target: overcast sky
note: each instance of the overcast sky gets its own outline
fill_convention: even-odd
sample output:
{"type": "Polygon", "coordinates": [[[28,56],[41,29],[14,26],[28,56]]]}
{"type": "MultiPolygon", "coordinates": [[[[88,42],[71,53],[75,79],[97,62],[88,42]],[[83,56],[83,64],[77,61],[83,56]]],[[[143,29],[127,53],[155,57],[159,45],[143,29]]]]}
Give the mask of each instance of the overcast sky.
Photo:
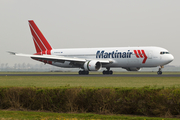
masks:
{"type": "Polygon", "coordinates": [[[115,47],[138,46],[159,46],[167,49],[176,58],[170,65],[180,65],[180,19],[180,0],[0,0],[0,56],[1,54],[0,63],[7,63],[12,66],[16,63],[26,63],[37,64],[38,62],[29,58],[19,57],[10,55],[5,51],[11,51],[31,54],[35,53],[35,49],[28,24],[28,20],[30,19],[34,20],[37,25],[50,43],[53,48],[80,48],[103,47],[115,47]]]}

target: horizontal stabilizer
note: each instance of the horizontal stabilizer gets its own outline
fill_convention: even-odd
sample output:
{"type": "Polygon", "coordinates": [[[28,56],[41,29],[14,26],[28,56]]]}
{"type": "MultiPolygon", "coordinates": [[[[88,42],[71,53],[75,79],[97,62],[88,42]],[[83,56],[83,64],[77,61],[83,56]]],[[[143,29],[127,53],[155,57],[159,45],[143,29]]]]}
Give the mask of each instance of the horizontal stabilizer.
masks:
{"type": "Polygon", "coordinates": [[[17,55],[16,54],[15,52],[11,52],[9,51],[7,52],[13,55],[17,55]]]}

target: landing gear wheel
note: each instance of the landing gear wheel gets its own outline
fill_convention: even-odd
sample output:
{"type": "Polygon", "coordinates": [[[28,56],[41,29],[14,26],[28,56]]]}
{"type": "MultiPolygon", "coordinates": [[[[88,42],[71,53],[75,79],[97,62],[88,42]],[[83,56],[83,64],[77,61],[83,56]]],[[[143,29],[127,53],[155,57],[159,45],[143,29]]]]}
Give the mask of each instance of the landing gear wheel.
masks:
{"type": "Polygon", "coordinates": [[[108,71],[105,71],[104,69],[103,74],[108,74],[108,71]]]}
{"type": "Polygon", "coordinates": [[[111,74],[112,76],[113,72],[112,70],[108,72],[110,73],[108,74],[111,74]]]}
{"type": "Polygon", "coordinates": [[[158,75],[162,75],[162,71],[158,71],[157,73],[158,75]]]}
{"type": "Polygon", "coordinates": [[[160,70],[164,67],[161,66],[161,69],[160,67],[158,72],[157,70],[157,74],[159,75],[162,75],[162,71],[160,70]]]}
{"type": "Polygon", "coordinates": [[[79,74],[80,75],[88,75],[89,73],[89,71],[81,71],[80,69],[79,74]]]}
{"type": "Polygon", "coordinates": [[[86,71],[86,75],[89,75],[89,71],[86,71]]]}
{"type": "Polygon", "coordinates": [[[113,73],[113,71],[112,70],[108,71],[105,71],[104,69],[103,74],[106,75],[112,75],[113,73]]]}

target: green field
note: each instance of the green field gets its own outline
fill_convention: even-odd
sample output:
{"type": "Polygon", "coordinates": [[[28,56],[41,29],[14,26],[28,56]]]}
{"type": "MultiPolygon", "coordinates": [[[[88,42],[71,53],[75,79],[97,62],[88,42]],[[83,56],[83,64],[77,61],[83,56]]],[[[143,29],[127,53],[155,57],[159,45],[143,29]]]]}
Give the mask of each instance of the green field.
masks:
{"type": "Polygon", "coordinates": [[[153,86],[160,87],[179,87],[180,85],[180,77],[113,77],[109,76],[105,77],[83,77],[79,76],[75,77],[57,76],[28,76],[30,77],[22,76],[0,76],[0,86],[9,86],[28,87],[59,87],[63,86],[80,87],[78,86],[85,87],[139,87],[150,86],[155,87],[153,86]]]}
{"type": "Polygon", "coordinates": [[[102,115],[87,113],[86,114],[82,113],[78,114],[72,113],[61,113],[43,112],[36,112],[28,111],[30,112],[22,111],[10,111],[0,110],[0,120],[179,120],[175,118],[168,118],[150,117],[141,116],[123,115],[102,115]]]}
{"type": "MultiPolygon", "coordinates": [[[[66,86],[75,87],[98,87],[96,88],[103,87],[131,87],[131,88],[135,87],[137,88],[146,86],[157,87],[157,88],[164,87],[180,87],[180,77],[114,77],[110,76],[104,77],[92,77],[84,76],[86,77],[79,76],[75,77],[63,76],[28,76],[30,77],[22,76],[0,76],[0,86],[3,87],[11,86],[14,87],[51,87],[49,88],[66,86]]],[[[143,119],[150,120],[152,119],[157,120],[163,120],[163,118],[140,117],[135,116],[115,115],[109,115],[111,116],[106,115],[86,114],[64,114],[40,112],[33,112],[5,111],[0,111],[0,120],[21,119],[39,119],[43,120],[54,119],[64,119],[62,120],[73,119],[75,120],[80,119],[120,119],[125,120],[123,119],[145,120],[143,119]]],[[[114,73],[117,74],[157,74],[153,72],[148,73],[144,72],[143,73],[129,72],[124,72],[120,73],[114,73]]],[[[71,73],[61,72],[62,73],[57,72],[45,73],[47,72],[41,73],[36,72],[38,73],[37,74],[78,74],[75,72],[71,73]]],[[[180,74],[178,73],[163,73],[166,74],[180,74]]],[[[34,74],[36,73],[28,73],[24,72],[23,74],[34,74]]],[[[7,72],[9,73],[0,73],[1,74],[12,74],[12,73],[7,72]]],[[[92,73],[95,74],[102,74],[100,73],[92,73]]],[[[16,74],[16,73],[13,72],[13,74],[16,74]]],[[[165,118],[164,120],[169,119],[165,118]]]]}

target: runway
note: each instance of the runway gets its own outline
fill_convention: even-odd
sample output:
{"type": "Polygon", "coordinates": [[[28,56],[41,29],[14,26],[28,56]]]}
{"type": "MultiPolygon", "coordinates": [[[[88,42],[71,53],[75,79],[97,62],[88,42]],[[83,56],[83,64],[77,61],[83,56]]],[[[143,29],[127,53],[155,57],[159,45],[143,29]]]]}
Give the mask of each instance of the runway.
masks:
{"type": "Polygon", "coordinates": [[[84,75],[74,74],[0,74],[0,76],[58,76],[62,77],[60,76],[76,77],[180,77],[180,74],[164,74],[160,75],[154,74],[115,74],[111,75],[95,74],[84,75]]]}

